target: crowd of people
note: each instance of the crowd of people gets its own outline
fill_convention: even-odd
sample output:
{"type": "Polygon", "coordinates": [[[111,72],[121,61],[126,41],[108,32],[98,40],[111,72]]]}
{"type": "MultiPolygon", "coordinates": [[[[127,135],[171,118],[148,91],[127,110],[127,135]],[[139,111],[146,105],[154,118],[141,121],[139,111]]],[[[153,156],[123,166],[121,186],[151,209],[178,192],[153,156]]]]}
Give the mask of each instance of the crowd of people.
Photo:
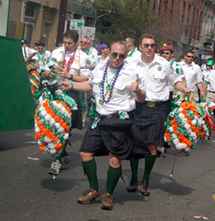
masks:
{"type": "MultiPolygon", "coordinates": [[[[138,46],[135,45],[135,39],[129,37],[121,41],[115,41],[110,44],[103,42],[98,45],[96,50],[92,45],[90,39],[86,37],[79,39],[77,31],[69,31],[64,34],[63,45],[51,52],[45,51],[45,45],[41,42],[37,42],[35,49],[29,49],[23,42],[23,53],[25,61],[29,63],[34,62],[34,66],[29,69],[30,73],[36,72],[47,79],[52,81],[53,72],[57,80],[57,85],[54,90],[45,84],[50,93],[57,93],[51,97],[45,95],[40,81],[36,88],[42,90],[37,100],[37,107],[35,111],[37,141],[41,148],[55,154],[55,158],[49,171],[51,175],[57,176],[63,168],[67,142],[72,128],[76,128],[81,118],[74,122],[76,107],[80,108],[78,101],[80,91],[84,97],[84,101],[88,100],[90,94],[90,100],[84,109],[85,113],[82,117],[86,120],[86,112],[89,112],[89,122],[80,150],[80,156],[84,173],[89,183],[89,190],[83,193],[78,199],[79,204],[89,204],[101,196],[101,208],[110,211],[113,207],[113,193],[122,174],[122,160],[130,160],[131,178],[126,191],[133,192],[139,191],[146,198],[150,196],[149,184],[151,172],[157,158],[163,149],[175,144],[174,139],[184,137],[188,144],[177,148],[189,153],[196,140],[201,139],[205,117],[201,115],[199,109],[190,109],[190,118],[194,115],[201,119],[201,126],[198,120],[189,120],[190,126],[186,126],[184,132],[180,132],[181,124],[177,128],[180,133],[169,130],[173,138],[168,134],[166,120],[172,121],[182,119],[183,115],[173,115],[175,110],[181,110],[185,101],[191,103],[197,107],[199,103],[210,103],[212,108],[215,101],[215,71],[213,58],[209,59],[202,69],[194,62],[194,54],[192,50],[186,51],[182,60],[178,62],[175,60],[174,45],[168,41],[159,47],[154,36],[150,34],[144,34],[141,38],[138,46]],[[106,185],[106,190],[104,194],[100,194],[95,157],[108,155],[108,165],[106,185]],[[144,173],[140,182],[138,178],[138,167],[140,159],[145,159],[144,173]],[[70,110],[66,115],[64,109],[60,108],[60,104],[70,110]],[[188,133],[196,137],[194,141],[188,133]],[[57,128],[65,124],[62,130],[57,128]],[[56,102],[59,98],[63,103],[56,102]],[[62,133],[62,137],[57,136],[62,133]]],[[[189,112],[183,111],[184,116],[189,112]]],[[[186,105],[188,109],[192,106],[186,105]]]]}

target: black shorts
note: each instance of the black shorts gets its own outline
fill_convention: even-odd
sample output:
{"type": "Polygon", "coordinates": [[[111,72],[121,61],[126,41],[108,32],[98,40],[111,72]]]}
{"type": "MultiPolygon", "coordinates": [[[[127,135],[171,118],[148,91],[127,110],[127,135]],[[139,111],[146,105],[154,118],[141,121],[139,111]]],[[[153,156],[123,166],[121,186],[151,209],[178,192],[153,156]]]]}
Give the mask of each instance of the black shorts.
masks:
{"type": "Polygon", "coordinates": [[[110,153],[120,158],[121,159],[128,159],[132,151],[133,146],[133,142],[131,136],[131,131],[130,131],[132,123],[132,119],[129,119],[121,120],[118,118],[118,114],[109,116],[106,117],[102,117],[102,118],[95,129],[91,129],[91,127],[89,127],[85,135],[80,151],[83,152],[88,152],[92,153],[96,156],[107,155],[110,153]]]}

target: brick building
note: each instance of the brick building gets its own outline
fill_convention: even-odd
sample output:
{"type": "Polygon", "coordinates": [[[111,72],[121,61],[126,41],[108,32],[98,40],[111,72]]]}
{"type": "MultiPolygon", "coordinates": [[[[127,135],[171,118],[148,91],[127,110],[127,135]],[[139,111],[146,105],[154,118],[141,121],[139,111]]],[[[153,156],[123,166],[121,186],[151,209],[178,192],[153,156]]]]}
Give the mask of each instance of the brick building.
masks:
{"type": "Polygon", "coordinates": [[[205,2],[205,7],[203,15],[202,26],[201,30],[200,37],[199,45],[198,45],[201,49],[201,51],[202,59],[206,60],[208,58],[212,56],[214,56],[215,58],[215,1],[213,0],[208,0],[206,1],[205,2]]]}
{"type": "Polygon", "coordinates": [[[203,15],[205,7],[205,0],[179,0],[181,1],[175,0],[150,0],[150,5],[152,12],[157,18],[158,21],[150,28],[152,32],[159,36],[162,40],[171,40],[175,43],[177,47],[182,49],[187,47],[191,45],[195,46],[198,41],[200,41],[201,26],[203,18],[203,15]]]}
{"type": "MultiPolygon", "coordinates": [[[[92,5],[93,1],[83,0],[9,0],[9,11],[8,15],[7,28],[7,36],[9,37],[23,39],[27,40],[28,43],[32,45],[37,41],[42,39],[46,44],[49,49],[53,49],[57,44],[61,43],[63,34],[65,31],[70,29],[70,22],[74,19],[84,19],[86,26],[95,26],[95,10],[92,5]]],[[[4,8],[0,6],[0,13],[2,8],[4,8]]]]}

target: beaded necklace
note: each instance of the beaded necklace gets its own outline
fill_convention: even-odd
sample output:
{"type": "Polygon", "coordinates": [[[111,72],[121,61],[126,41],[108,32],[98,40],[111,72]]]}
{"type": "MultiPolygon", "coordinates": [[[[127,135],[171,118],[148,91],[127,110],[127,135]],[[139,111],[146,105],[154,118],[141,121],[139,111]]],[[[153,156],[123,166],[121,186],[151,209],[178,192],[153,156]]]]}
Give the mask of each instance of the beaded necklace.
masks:
{"type": "Polygon", "coordinates": [[[110,64],[110,61],[108,61],[106,65],[105,70],[103,76],[102,82],[100,84],[100,104],[105,104],[109,102],[112,96],[114,86],[115,86],[116,81],[123,66],[123,64],[119,67],[114,75],[114,76],[111,82],[109,83],[107,83],[106,88],[106,93],[104,93],[105,89],[105,84],[107,77],[107,71],[110,64]]]}
{"type": "Polygon", "coordinates": [[[67,62],[66,59],[66,52],[64,55],[64,68],[68,73],[70,69],[70,67],[73,63],[75,57],[76,51],[73,52],[73,53],[68,60],[67,62]]]}

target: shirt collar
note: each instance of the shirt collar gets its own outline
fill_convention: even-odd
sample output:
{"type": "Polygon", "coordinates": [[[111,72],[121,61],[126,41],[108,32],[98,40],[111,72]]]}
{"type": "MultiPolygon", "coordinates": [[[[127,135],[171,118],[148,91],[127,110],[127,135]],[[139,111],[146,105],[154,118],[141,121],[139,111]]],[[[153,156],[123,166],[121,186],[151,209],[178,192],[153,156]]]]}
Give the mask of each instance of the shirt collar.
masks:
{"type": "Polygon", "coordinates": [[[150,63],[149,64],[144,62],[143,61],[140,57],[140,61],[139,59],[138,63],[144,66],[153,66],[157,64],[160,64],[161,62],[161,57],[159,55],[155,54],[153,61],[150,63]]]}

